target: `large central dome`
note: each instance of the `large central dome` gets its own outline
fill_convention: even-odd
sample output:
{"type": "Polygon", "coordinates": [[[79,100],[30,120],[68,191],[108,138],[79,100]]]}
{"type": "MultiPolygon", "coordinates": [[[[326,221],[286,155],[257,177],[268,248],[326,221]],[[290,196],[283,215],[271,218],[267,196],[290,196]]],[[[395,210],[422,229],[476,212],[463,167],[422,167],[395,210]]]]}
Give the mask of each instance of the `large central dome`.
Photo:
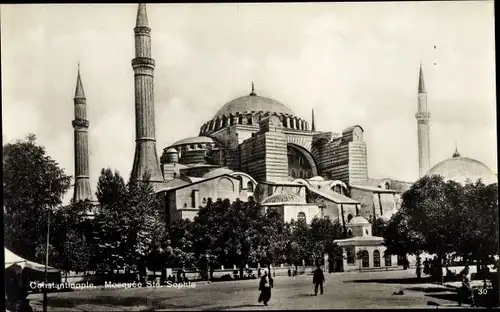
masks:
{"type": "Polygon", "coordinates": [[[284,128],[301,131],[309,131],[309,126],[307,121],[296,116],[292,110],[285,105],[275,100],[257,95],[252,82],[252,90],[250,94],[246,96],[239,97],[227,103],[220,108],[212,119],[201,126],[200,131],[200,135],[205,136],[211,136],[212,134],[228,127],[236,126],[252,130],[258,127],[261,120],[272,114],[277,114],[284,128]]]}
{"type": "Polygon", "coordinates": [[[250,95],[237,98],[227,103],[221,108],[216,113],[215,117],[220,116],[248,112],[274,112],[280,114],[294,115],[294,113],[285,105],[277,101],[272,99],[259,96],[258,97],[253,91],[250,95]]]}

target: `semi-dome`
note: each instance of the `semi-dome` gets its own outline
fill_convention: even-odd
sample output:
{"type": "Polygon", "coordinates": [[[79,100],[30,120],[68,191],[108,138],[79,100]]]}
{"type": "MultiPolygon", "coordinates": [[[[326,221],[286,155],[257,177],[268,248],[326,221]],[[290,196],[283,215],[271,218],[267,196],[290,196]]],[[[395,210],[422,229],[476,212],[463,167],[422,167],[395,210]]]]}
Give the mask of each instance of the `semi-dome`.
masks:
{"type": "Polygon", "coordinates": [[[282,193],[278,194],[275,194],[268,197],[263,200],[261,204],[263,205],[278,204],[303,204],[304,202],[300,197],[294,194],[290,193],[282,193]]]}
{"type": "Polygon", "coordinates": [[[454,157],[442,161],[429,170],[426,176],[437,175],[443,176],[447,180],[451,180],[463,184],[468,180],[475,182],[480,178],[485,185],[499,182],[496,176],[485,164],[477,160],[465,157],[461,157],[459,153],[455,151],[454,157]]]}
{"type": "Polygon", "coordinates": [[[182,145],[199,144],[215,143],[215,140],[209,137],[205,136],[195,136],[197,137],[192,137],[183,139],[176,142],[170,145],[171,147],[176,146],[182,145]]]}
{"type": "Polygon", "coordinates": [[[205,174],[203,177],[205,179],[213,178],[221,175],[233,173],[234,171],[227,168],[219,168],[212,170],[205,174]]]}

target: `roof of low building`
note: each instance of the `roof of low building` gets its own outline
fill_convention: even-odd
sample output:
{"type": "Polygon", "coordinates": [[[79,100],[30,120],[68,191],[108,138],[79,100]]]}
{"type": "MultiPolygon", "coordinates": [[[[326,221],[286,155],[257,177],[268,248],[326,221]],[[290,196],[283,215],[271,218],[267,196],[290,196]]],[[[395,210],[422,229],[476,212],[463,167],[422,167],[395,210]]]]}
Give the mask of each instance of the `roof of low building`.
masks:
{"type": "Polygon", "coordinates": [[[277,204],[303,204],[307,203],[300,197],[294,194],[290,193],[282,193],[278,194],[275,194],[268,197],[264,199],[261,203],[262,205],[277,204]]]}
{"type": "Polygon", "coordinates": [[[313,186],[306,185],[309,191],[310,191],[335,203],[340,204],[360,204],[360,202],[336,192],[332,191],[327,188],[325,188],[319,189],[313,186]]]}
{"type": "Polygon", "coordinates": [[[390,189],[385,189],[377,187],[375,187],[367,185],[351,185],[351,188],[356,189],[373,192],[376,193],[389,193],[393,194],[395,193],[399,193],[398,191],[390,189]]]}

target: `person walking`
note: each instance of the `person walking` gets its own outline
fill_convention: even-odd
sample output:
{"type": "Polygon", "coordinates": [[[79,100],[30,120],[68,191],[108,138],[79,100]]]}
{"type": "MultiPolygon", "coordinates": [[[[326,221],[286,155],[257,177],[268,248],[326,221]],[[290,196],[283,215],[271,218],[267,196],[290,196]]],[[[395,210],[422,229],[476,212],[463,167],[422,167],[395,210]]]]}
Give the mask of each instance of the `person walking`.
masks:
{"type": "Polygon", "coordinates": [[[260,279],[262,275],[261,273],[261,269],[259,266],[258,271],[258,278],[260,279]]]}
{"type": "Polygon", "coordinates": [[[320,294],[323,295],[323,283],[325,280],[324,275],[319,263],[318,262],[316,270],[314,271],[313,280],[315,296],[317,296],[318,290],[318,286],[320,289],[320,294]]]}
{"type": "Polygon", "coordinates": [[[270,301],[271,295],[271,289],[273,286],[273,280],[266,270],[265,269],[264,274],[260,280],[259,287],[260,294],[258,299],[258,303],[263,302],[265,306],[267,306],[269,301],[270,301]]]}
{"type": "Polygon", "coordinates": [[[291,277],[292,275],[291,269],[289,266],[288,271],[288,276],[291,277]]]}
{"type": "Polygon", "coordinates": [[[465,265],[465,268],[460,272],[460,276],[462,280],[462,286],[459,290],[458,303],[459,306],[461,306],[463,302],[467,301],[470,297],[471,301],[471,307],[475,307],[475,302],[474,293],[472,288],[470,284],[470,280],[468,276],[469,274],[469,267],[465,265]]]}

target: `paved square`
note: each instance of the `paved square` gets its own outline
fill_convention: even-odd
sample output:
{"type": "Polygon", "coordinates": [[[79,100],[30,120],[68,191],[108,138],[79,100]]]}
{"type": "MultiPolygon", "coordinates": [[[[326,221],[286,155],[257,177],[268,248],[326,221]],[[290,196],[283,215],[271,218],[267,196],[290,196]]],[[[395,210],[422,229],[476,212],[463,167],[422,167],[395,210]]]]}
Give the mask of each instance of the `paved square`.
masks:
{"type": "MultiPolygon", "coordinates": [[[[342,273],[326,274],[326,283],[324,295],[313,296],[312,276],[299,276],[292,278],[285,276],[276,277],[271,300],[267,308],[258,303],[258,280],[218,282],[208,284],[196,283],[194,288],[171,288],[167,287],[157,288],[103,289],[88,289],[69,292],[49,294],[49,311],[98,311],[117,310],[121,311],[168,310],[238,310],[336,308],[428,308],[427,301],[432,301],[444,307],[456,307],[455,294],[445,287],[426,283],[416,283],[413,269],[406,271],[392,271],[357,273],[342,273]],[[392,295],[400,290],[404,290],[404,295],[392,295]]],[[[41,310],[42,294],[33,294],[29,298],[34,309],[41,310]]]]}

